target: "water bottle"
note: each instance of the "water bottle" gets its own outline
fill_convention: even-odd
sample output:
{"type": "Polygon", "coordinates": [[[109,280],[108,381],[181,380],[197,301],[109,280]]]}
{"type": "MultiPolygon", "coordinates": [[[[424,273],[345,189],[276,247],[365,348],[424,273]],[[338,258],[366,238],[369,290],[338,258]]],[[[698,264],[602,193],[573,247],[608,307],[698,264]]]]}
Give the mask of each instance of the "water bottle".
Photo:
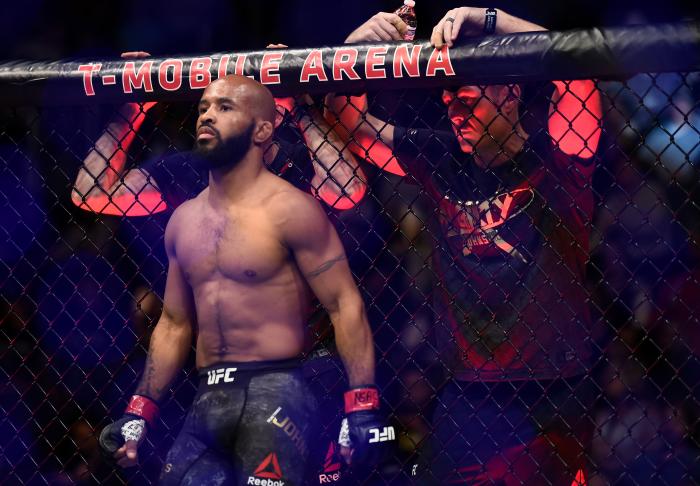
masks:
{"type": "Polygon", "coordinates": [[[404,4],[400,8],[395,11],[395,14],[399,16],[408,26],[408,28],[404,35],[404,40],[413,41],[415,36],[416,28],[417,24],[415,12],[414,8],[415,4],[415,0],[404,0],[404,4]]]}

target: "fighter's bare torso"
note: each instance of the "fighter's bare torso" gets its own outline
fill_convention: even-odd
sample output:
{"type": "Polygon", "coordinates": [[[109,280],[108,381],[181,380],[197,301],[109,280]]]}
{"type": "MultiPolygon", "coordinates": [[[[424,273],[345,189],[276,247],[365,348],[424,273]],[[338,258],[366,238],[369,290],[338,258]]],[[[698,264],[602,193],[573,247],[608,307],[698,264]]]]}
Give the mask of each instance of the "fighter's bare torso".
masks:
{"type": "Polygon", "coordinates": [[[197,344],[197,366],[201,367],[224,361],[251,361],[284,359],[297,356],[303,351],[305,325],[312,294],[284,240],[283,225],[292,199],[311,197],[271,174],[266,174],[254,192],[234,204],[216,207],[206,188],[200,195],[184,204],[175,212],[170,223],[172,250],[185,279],[191,288],[198,327],[197,344]]]}

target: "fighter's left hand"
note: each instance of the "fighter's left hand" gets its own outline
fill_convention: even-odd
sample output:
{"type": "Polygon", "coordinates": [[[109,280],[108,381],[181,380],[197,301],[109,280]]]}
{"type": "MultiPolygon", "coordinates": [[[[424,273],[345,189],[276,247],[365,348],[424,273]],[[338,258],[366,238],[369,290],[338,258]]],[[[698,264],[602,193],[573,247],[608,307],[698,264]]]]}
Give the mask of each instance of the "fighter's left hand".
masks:
{"type": "Polygon", "coordinates": [[[435,47],[439,49],[446,45],[451,48],[459,35],[470,36],[480,35],[483,32],[486,8],[464,7],[460,7],[448,11],[433,29],[431,37],[431,44],[435,47]]]}
{"type": "Polygon", "coordinates": [[[376,466],[388,457],[396,438],[394,429],[379,410],[379,395],[375,386],[354,388],[344,393],[346,416],[343,420],[338,442],[341,447],[341,455],[346,463],[364,466],[376,466]]]}

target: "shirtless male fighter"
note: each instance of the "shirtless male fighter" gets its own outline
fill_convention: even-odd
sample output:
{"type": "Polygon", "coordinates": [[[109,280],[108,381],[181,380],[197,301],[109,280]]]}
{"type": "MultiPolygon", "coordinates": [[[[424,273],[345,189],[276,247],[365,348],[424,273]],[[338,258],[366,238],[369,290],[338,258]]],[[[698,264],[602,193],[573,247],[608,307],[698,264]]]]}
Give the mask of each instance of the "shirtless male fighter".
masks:
{"type": "Polygon", "coordinates": [[[168,454],[160,479],[161,484],[301,484],[316,412],[316,404],[301,375],[299,357],[303,351],[305,322],[314,293],[329,314],[335,329],[336,344],[348,376],[350,390],[345,395],[345,407],[354,449],[353,461],[370,463],[382,454],[387,438],[395,436],[379,413],[379,395],[374,383],[374,346],[362,300],[349,269],[340,238],[315,199],[265,169],[262,155],[274,132],[275,104],[270,91],[247,77],[227,76],[212,83],[204,92],[199,104],[195,147],[210,167],[208,188],[176,209],[166,227],[165,242],[169,263],[162,315],[153,333],[143,376],[122,418],[103,429],[99,442],[123,468],[137,464],[137,448],[157,419],[159,405],[186,359],[192,338],[196,334],[196,363],[200,376],[200,386],[182,430],[168,454]]]}

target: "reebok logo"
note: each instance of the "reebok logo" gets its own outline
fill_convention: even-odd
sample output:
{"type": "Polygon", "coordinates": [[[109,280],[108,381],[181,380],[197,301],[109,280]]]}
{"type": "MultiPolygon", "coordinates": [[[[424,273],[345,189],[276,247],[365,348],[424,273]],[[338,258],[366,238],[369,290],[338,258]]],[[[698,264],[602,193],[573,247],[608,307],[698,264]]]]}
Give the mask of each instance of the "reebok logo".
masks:
{"type": "Polygon", "coordinates": [[[336,461],[336,446],[334,442],[330,442],[324,463],[323,473],[319,475],[319,484],[330,484],[339,481],[341,476],[340,470],[341,464],[336,461]]]}
{"type": "Polygon", "coordinates": [[[285,482],[280,480],[264,479],[257,478],[252,476],[251,475],[248,479],[247,485],[264,486],[284,486],[285,482]]]}
{"type": "Polygon", "coordinates": [[[249,476],[246,485],[264,486],[283,486],[286,484],[282,479],[282,474],[276,454],[273,452],[267,455],[253,473],[253,476],[249,476]]]}
{"type": "Polygon", "coordinates": [[[341,468],[341,464],[335,461],[336,457],[336,447],[335,442],[330,442],[328,450],[325,458],[324,465],[324,472],[328,473],[329,472],[333,472],[337,471],[341,468]]]}
{"type": "Polygon", "coordinates": [[[233,382],[235,378],[234,375],[238,368],[233,368],[221,368],[207,371],[207,385],[213,385],[218,384],[221,380],[223,378],[224,383],[229,383],[233,382]]]}
{"type": "Polygon", "coordinates": [[[247,485],[264,486],[284,486],[285,482],[280,480],[280,481],[269,479],[262,479],[251,476],[248,479],[247,485]]]}
{"type": "Polygon", "coordinates": [[[373,436],[369,439],[369,443],[375,443],[382,442],[391,441],[395,439],[395,432],[393,426],[388,426],[381,429],[375,428],[369,429],[369,433],[373,436]]]}

